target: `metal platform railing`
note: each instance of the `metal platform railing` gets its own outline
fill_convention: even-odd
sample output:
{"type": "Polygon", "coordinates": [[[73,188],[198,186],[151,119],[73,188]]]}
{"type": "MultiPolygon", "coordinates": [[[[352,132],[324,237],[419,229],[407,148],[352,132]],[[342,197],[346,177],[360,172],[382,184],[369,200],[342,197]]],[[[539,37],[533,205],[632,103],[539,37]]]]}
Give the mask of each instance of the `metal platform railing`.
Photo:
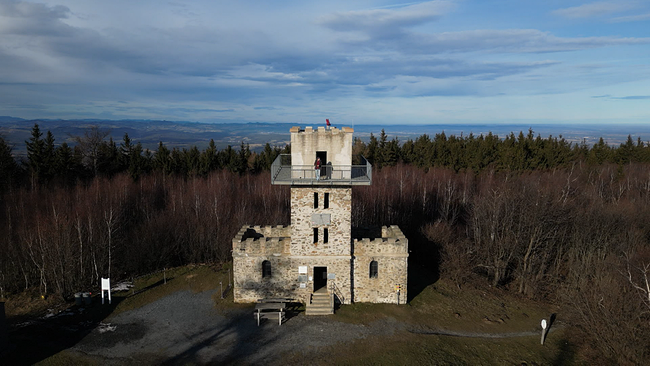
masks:
{"type": "Polygon", "coordinates": [[[277,185],[370,185],[372,181],[372,166],[364,157],[360,156],[362,164],[356,165],[333,165],[325,164],[317,171],[312,165],[291,165],[291,154],[280,154],[273,163],[271,169],[271,173],[272,184],[277,185]]]}

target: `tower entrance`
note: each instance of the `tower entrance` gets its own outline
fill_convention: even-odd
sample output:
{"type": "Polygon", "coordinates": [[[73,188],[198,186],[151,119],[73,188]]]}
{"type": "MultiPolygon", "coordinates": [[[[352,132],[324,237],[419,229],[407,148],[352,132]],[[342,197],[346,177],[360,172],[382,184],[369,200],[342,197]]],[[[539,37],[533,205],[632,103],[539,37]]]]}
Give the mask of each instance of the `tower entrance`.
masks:
{"type": "Polygon", "coordinates": [[[327,284],[327,267],[314,267],[314,282],[313,280],[314,286],[314,292],[324,287],[326,288],[327,284]]]}
{"type": "Polygon", "coordinates": [[[327,172],[326,173],[327,165],[327,151],[317,151],[316,154],[316,158],[320,158],[321,162],[320,175],[321,177],[326,176],[327,172]]]}

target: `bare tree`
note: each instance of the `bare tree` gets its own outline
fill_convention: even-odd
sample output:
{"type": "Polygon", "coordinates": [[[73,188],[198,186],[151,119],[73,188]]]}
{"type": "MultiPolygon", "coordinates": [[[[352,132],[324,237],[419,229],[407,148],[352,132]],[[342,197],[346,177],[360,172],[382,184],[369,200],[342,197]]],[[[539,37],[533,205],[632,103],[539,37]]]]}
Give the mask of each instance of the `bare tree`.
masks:
{"type": "Polygon", "coordinates": [[[82,151],[84,156],[83,162],[85,166],[92,168],[94,175],[96,176],[98,172],[98,164],[100,147],[104,142],[105,138],[110,134],[110,130],[106,130],[100,129],[98,125],[93,125],[85,131],[83,136],[72,136],[82,151]]]}

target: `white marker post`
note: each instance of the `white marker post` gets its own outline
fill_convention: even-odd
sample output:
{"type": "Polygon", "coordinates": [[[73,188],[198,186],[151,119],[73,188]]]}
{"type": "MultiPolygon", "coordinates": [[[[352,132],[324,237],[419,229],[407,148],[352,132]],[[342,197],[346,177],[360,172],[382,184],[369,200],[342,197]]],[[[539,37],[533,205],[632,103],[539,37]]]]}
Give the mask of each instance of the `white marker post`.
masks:
{"type": "Polygon", "coordinates": [[[547,325],[547,321],[544,319],[542,319],[541,324],[542,329],[541,340],[541,344],[543,345],[545,340],[547,325]]]}
{"type": "Polygon", "coordinates": [[[101,288],[102,304],[104,304],[105,293],[107,293],[108,301],[110,305],[111,303],[111,293],[110,282],[110,278],[101,278],[101,288]]]}

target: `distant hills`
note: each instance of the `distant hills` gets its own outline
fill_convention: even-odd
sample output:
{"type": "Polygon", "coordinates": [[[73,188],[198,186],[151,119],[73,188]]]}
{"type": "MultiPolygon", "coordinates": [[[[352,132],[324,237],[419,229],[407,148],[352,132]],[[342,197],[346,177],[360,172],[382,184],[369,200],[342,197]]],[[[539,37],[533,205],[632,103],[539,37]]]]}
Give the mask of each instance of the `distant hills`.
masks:
{"type": "MultiPolygon", "coordinates": [[[[155,150],[161,140],[168,148],[188,148],[195,145],[201,149],[205,148],[211,139],[215,141],[217,148],[222,149],[229,145],[236,147],[243,142],[249,144],[252,150],[261,149],[267,142],[274,146],[283,146],[290,142],[289,128],[300,123],[267,123],[263,122],[245,123],[208,123],[156,120],[112,120],[90,119],[69,120],[51,119],[34,119],[30,120],[8,116],[0,116],[0,133],[13,147],[15,155],[22,156],[26,154],[24,141],[30,138],[32,128],[36,122],[44,134],[49,130],[53,133],[58,145],[65,141],[74,145],[73,136],[80,136],[93,125],[109,131],[112,138],[119,144],[126,132],[133,141],[142,143],[144,148],[155,150]]],[[[609,144],[619,146],[630,134],[636,142],[638,136],[646,143],[650,138],[650,125],[632,125],[628,126],[614,125],[552,125],[548,124],[526,125],[521,124],[481,125],[438,124],[424,125],[333,125],[337,127],[347,126],[355,128],[355,135],[366,141],[372,133],[378,136],[383,128],[390,139],[396,137],[402,142],[408,139],[414,139],[423,134],[433,136],[444,131],[448,135],[466,136],[470,133],[476,135],[492,133],[502,137],[513,131],[516,135],[521,131],[527,133],[529,128],[533,129],[535,135],[539,134],[545,138],[551,135],[557,137],[561,136],[571,142],[593,144],[602,136],[609,144]]],[[[324,120],[320,123],[308,123],[301,126],[325,126],[324,120]]]]}

